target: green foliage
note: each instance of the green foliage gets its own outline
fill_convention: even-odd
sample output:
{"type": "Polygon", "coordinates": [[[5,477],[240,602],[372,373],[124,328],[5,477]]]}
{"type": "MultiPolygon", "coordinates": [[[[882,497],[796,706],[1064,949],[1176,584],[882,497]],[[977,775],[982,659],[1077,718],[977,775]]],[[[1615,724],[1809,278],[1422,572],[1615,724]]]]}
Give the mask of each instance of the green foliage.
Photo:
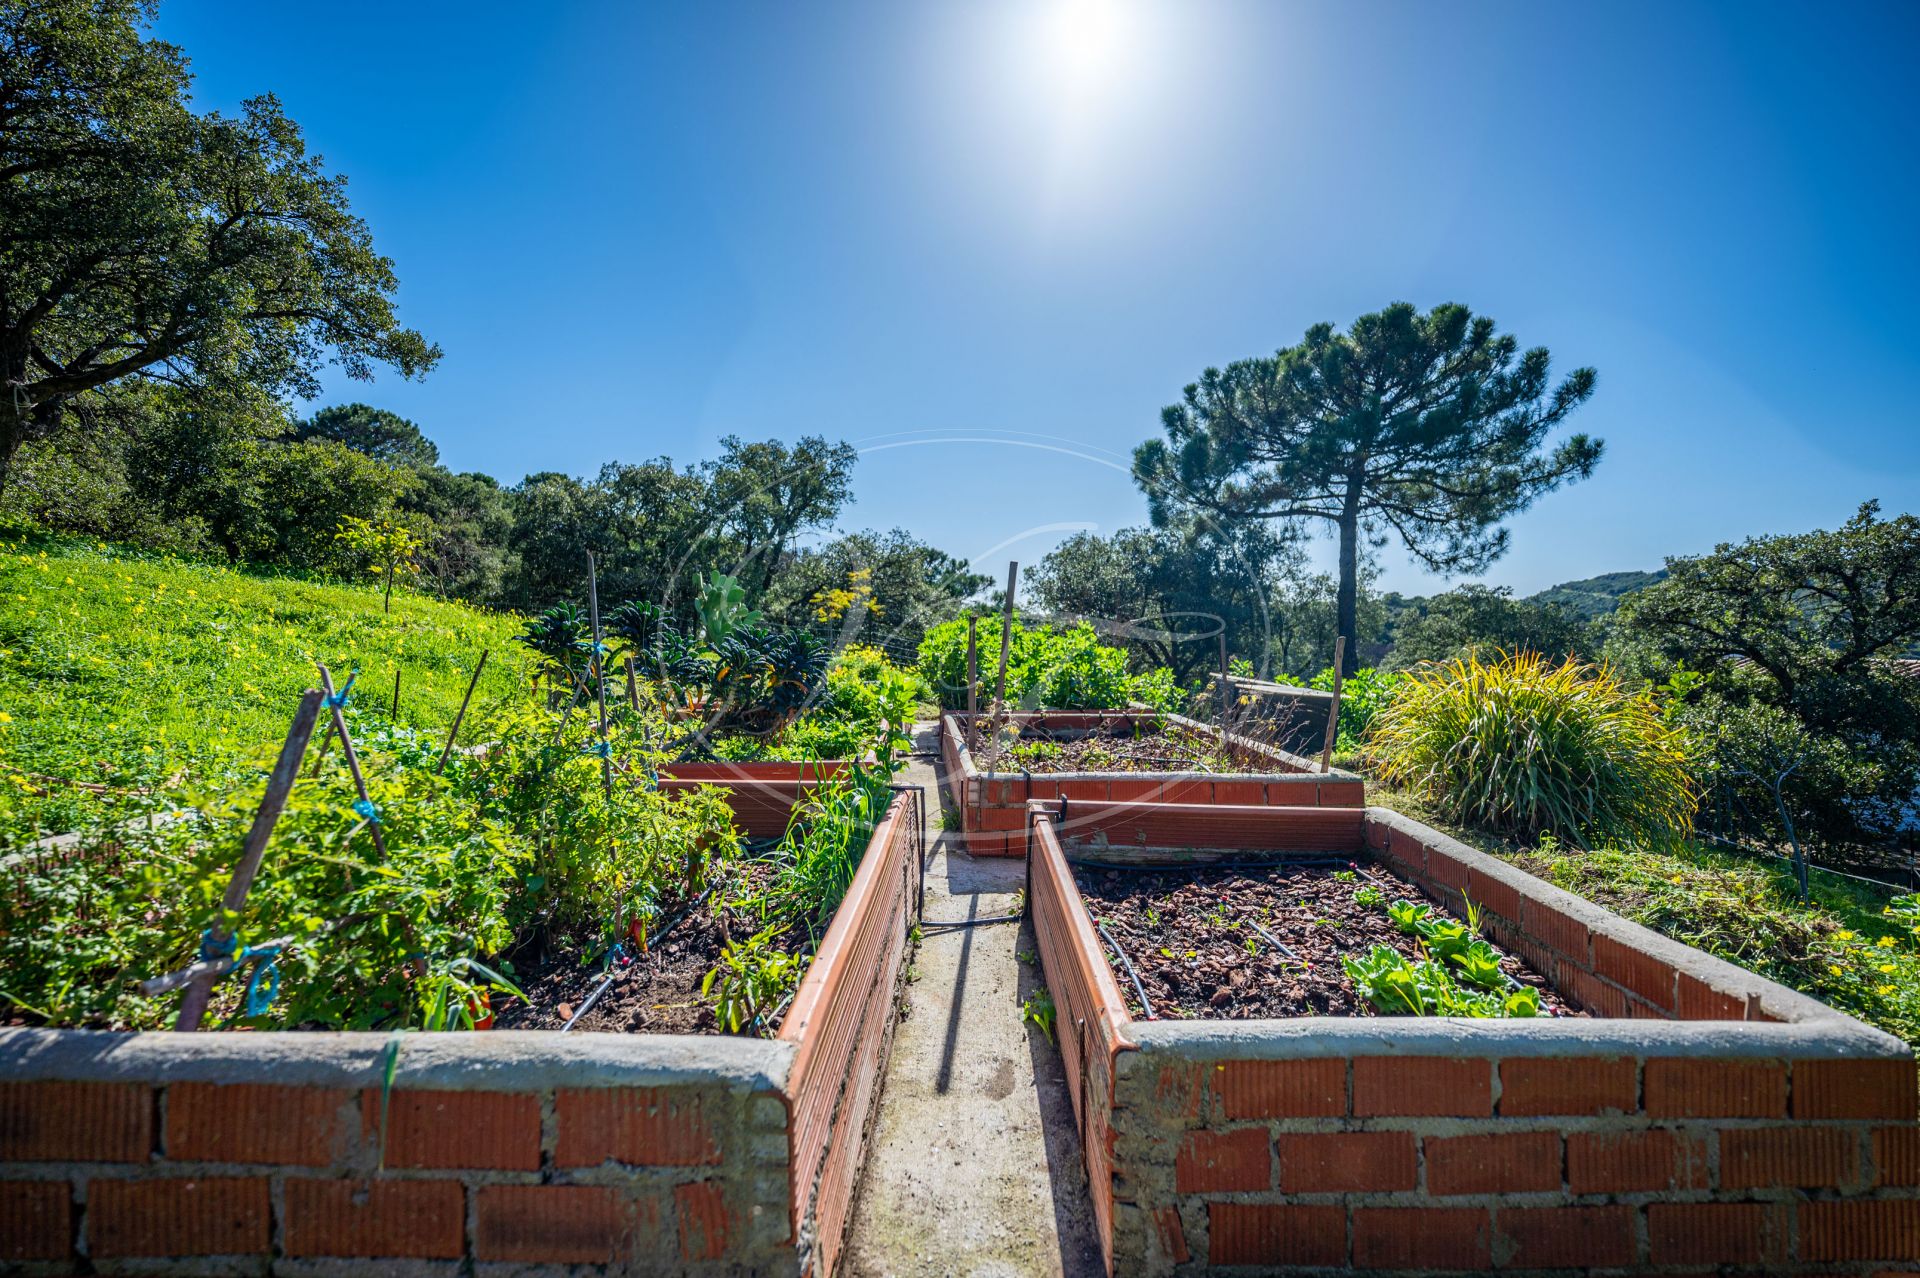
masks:
{"type": "Polygon", "coordinates": [[[1420,601],[1414,614],[1399,619],[1389,662],[1396,668],[1408,668],[1429,661],[1442,661],[1471,653],[1536,652],[1556,662],[1593,653],[1598,644],[1595,629],[1555,604],[1513,599],[1511,589],[1472,584],[1420,601]]]}
{"type": "Polygon", "coordinates": [[[1423,314],[1401,302],[1378,313],[1362,316],[1343,334],[1324,322],[1308,329],[1300,345],[1203,373],[1161,417],[1166,439],[1148,440],[1135,453],[1134,472],[1157,526],[1195,509],[1237,522],[1256,518],[1330,521],[1339,534],[1338,632],[1346,637],[1349,666],[1360,665],[1356,602],[1363,532],[1391,528],[1423,567],[1453,573],[1477,571],[1503,554],[1508,540],[1499,522],[1562,483],[1589,475],[1601,456],[1601,443],[1579,434],[1544,452],[1547,436],[1593,393],[1595,373],[1583,367],[1554,385],[1546,348],[1521,351],[1516,340],[1456,303],[1423,314]]]}
{"type": "Polygon", "coordinates": [[[1887,901],[1885,893],[1870,886],[1815,873],[1810,902],[1803,904],[1791,869],[1742,854],[1687,844],[1667,849],[1632,846],[1608,847],[1570,855],[1550,847],[1514,857],[1523,869],[1643,925],[1812,996],[1914,1044],[1920,1044],[1920,910],[1912,896],[1887,901]]]}
{"type": "MultiPolygon", "coordinates": [[[[1349,754],[1359,749],[1383,707],[1391,701],[1403,679],[1400,673],[1367,666],[1356,670],[1342,682],[1339,716],[1339,738],[1335,747],[1341,754],[1349,754]]],[[[1329,665],[1308,685],[1316,689],[1332,691],[1334,669],[1329,665]]]]}
{"type": "Polygon", "coordinates": [[[1021,1013],[1023,1023],[1032,1024],[1041,1031],[1050,1044],[1055,1042],[1054,1032],[1057,1016],[1057,1009],[1049,989],[1044,986],[1036,986],[1022,1002],[1021,1013]]]}
{"type": "Polygon", "coordinates": [[[857,765],[816,787],[805,802],[795,807],[787,832],[773,855],[779,867],[771,887],[756,903],[762,916],[794,920],[817,936],[822,933],[851,883],[873,834],[893,798],[886,775],[857,765]]]}
{"type": "Polygon", "coordinates": [[[196,392],[247,384],[275,394],[313,395],[327,357],[358,379],[383,362],[408,377],[432,368],[440,352],[395,320],[393,265],[374,251],[368,229],[348,208],[343,180],[325,170],[271,95],[247,99],[236,117],[194,111],[186,59],[178,47],[144,36],[153,10],[137,0],[52,0],[0,7],[0,85],[6,85],[6,110],[0,114],[0,298],[0,379],[18,392],[0,397],[0,490],[22,441],[51,436],[115,382],[148,376],[196,392]]]}
{"type": "Polygon", "coordinates": [[[1493,992],[1459,986],[1445,963],[1432,960],[1412,961],[1388,945],[1374,945],[1364,957],[1342,959],[1343,968],[1360,995],[1381,1015],[1445,1016],[1481,1018],[1527,1018],[1540,1014],[1538,992],[1530,988],[1493,992]]]}
{"type": "Polygon", "coordinates": [[[1374,722],[1366,748],[1379,777],[1431,801],[1453,819],[1528,839],[1547,831],[1586,845],[1608,837],[1685,838],[1698,804],[1695,749],[1684,731],[1667,723],[1650,695],[1630,691],[1607,671],[1570,662],[1555,667],[1535,654],[1521,654],[1486,666],[1472,656],[1411,672],[1374,722]]]}
{"type": "Polygon", "coordinates": [[[716,647],[723,643],[737,630],[754,625],[760,620],[761,613],[745,605],[746,592],[733,577],[715,570],[694,600],[694,608],[707,643],[716,647]]]}
{"type": "Polygon", "coordinates": [[[366,568],[383,579],[383,611],[390,611],[392,591],[396,578],[410,579],[419,568],[418,557],[426,543],[402,523],[388,517],[372,520],[350,515],[341,523],[335,537],[365,562],[366,568]]]}
{"type": "Polygon", "coordinates": [[[1868,503],[1841,529],[1752,539],[1698,558],[1668,560],[1668,578],[1630,596],[1622,606],[1613,652],[1623,663],[1658,682],[1677,668],[1703,673],[1705,682],[1687,690],[1677,716],[1713,747],[1717,780],[1739,811],[1736,833],[1784,847],[1792,838],[1833,847],[1887,847],[1909,830],[1911,797],[1920,787],[1920,682],[1890,662],[1920,649],[1920,516],[1879,519],[1877,503],[1868,503]]]}
{"type": "MultiPolygon", "coordinates": [[[[1178,695],[1170,672],[1162,669],[1135,676],[1128,673],[1126,651],[1102,644],[1092,626],[1084,623],[1062,631],[1046,626],[1028,628],[1015,621],[1012,628],[1006,684],[1008,703],[1031,709],[1112,709],[1138,700],[1160,710],[1172,709],[1178,695]]],[[[948,709],[966,706],[966,622],[955,621],[930,629],[920,647],[920,671],[948,709]]],[[[998,657],[998,627],[981,626],[980,705],[991,701],[998,657]]]]}
{"type": "Polygon", "coordinates": [[[439,449],[425,436],[417,425],[395,413],[362,403],[325,407],[294,427],[295,439],[327,439],[389,466],[404,466],[423,469],[438,465],[439,449]]]}
{"type": "Polygon", "coordinates": [[[722,952],[719,965],[707,973],[701,985],[702,995],[712,1001],[717,1019],[728,1033],[738,1033],[761,1022],[797,985],[806,964],[802,956],[781,951],[774,942],[780,929],[772,926],[757,933],[746,941],[729,944],[722,952]]]}
{"type": "Polygon", "coordinates": [[[791,555],[775,575],[763,604],[769,617],[788,625],[832,625],[839,644],[882,630],[891,649],[902,651],[916,650],[927,628],[955,617],[963,601],[991,585],[990,577],[970,572],[965,563],[897,529],[883,535],[868,531],[847,534],[791,555]]]}

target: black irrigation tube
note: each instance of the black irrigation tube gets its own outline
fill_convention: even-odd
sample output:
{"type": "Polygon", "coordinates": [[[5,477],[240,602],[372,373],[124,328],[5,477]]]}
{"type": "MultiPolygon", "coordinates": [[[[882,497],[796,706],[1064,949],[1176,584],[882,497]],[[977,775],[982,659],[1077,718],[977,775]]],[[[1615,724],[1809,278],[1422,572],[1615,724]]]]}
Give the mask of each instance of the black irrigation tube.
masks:
{"type": "Polygon", "coordinates": [[[1134,967],[1122,949],[1108,931],[1104,923],[1096,921],[1095,925],[1100,934],[1106,941],[1125,969],[1133,985],[1142,1007],[1146,1019],[1151,1020],[1156,1019],[1152,1006],[1134,967]]]}
{"type": "Polygon", "coordinates": [[[1100,869],[1145,872],[1195,872],[1211,870],[1337,866],[1351,863],[1351,859],[1338,854],[1310,855],[1253,861],[1240,860],[1187,864],[1171,864],[1162,862],[1108,861],[1093,858],[1068,856],[1069,865],[1100,869]]]}
{"type": "MultiPolygon", "coordinates": [[[[620,974],[620,969],[610,964],[608,972],[599,984],[561,1028],[560,1033],[568,1032],[573,1026],[598,1000],[620,974]]],[[[674,926],[686,918],[706,900],[711,893],[710,888],[703,892],[663,926],[650,944],[657,943],[664,940],[674,926]]]]}
{"type": "Polygon", "coordinates": [[[1304,962],[1297,953],[1287,946],[1260,924],[1250,918],[1245,918],[1248,925],[1285,957],[1296,962],[1304,962]]]}

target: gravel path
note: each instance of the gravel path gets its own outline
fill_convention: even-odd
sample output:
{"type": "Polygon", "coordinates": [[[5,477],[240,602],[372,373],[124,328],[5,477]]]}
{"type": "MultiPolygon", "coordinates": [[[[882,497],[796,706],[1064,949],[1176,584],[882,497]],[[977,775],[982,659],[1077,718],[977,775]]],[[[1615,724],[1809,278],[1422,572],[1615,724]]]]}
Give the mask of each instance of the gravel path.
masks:
{"type": "MultiPolygon", "coordinates": [[[[913,964],[918,976],[907,986],[906,1016],[898,1028],[841,1269],[850,1276],[968,1275],[1046,1278],[1103,1275],[1075,1125],[1058,1050],[1021,1021],[1020,1002],[1041,978],[1016,955],[1036,949],[1028,926],[1003,923],[942,932],[936,923],[1009,914],[1024,883],[1024,864],[1013,859],[978,859],[948,850],[943,836],[930,845],[925,898],[926,933],[913,964]]],[[[930,823],[939,823],[934,759],[923,754],[900,780],[927,786],[930,823]]],[[[938,726],[924,723],[916,728],[916,750],[935,751],[938,726]]]]}

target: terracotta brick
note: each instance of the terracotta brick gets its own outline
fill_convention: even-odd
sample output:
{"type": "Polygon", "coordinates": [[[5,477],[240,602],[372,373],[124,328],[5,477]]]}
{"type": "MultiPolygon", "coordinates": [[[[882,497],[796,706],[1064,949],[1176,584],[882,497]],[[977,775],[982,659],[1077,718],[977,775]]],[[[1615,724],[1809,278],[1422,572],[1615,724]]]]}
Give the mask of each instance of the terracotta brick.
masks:
{"type": "MultiPolygon", "coordinates": [[[[391,1096],[385,1145],[385,1167],[396,1168],[535,1170],[540,1166],[540,1115],[538,1098],[529,1094],[426,1090],[395,1090],[391,1096]]],[[[363,1093],[363,1116],[369,1140],[376,1140],[381,1106],[378,1091],[363,1093]]]]}
{"type": "Polygon", "coordinates": [[[1219,1066],[1212,1077],[1227,1117],[1231,1119],[1344,1116],[1347,1111],[1345,1059],[1329,1058],[1285,1061],[1232,1061],[1219,1066]]]}
{"type": "Polygon", "coordinates": [[[1416,836],[1396,827],[1390,832],[1387,850],[1388,859],[1409,870],[1415,877],[1424,877],[1426,862],[1426,844],[1416,836]]]}
{"type": "Polygon", "coordinates": [[[1108,783],[1110,798],[1116,803],[1129,802],[1158,801],[1164,783],[1150,777],[1112,778],[1108,783]]]}
{"type": "Polygon", "coordinates": [[[1397,1191],[1414,1189],[1417,1178],[1416,1142],[1413,1132],[1283,1133],[1274,1140],[1280,1164],[1279,1188],[1287,1193],[1397,1191]]]}
{"type": "Polygon", "coordinates": [[[1591,939],[1594,968],[1597,975],[1612,981],[1637,994],[1665,1012],[1671,1012],[1676,1004],[1676,971],[1671,966],[1639,949],[1603,934],[1596,934],[1591,939]]]}
{"type": "Polygon", "coordinates": [[[547,1185],[485,1185],[476,1190],[475,1260],[484,1261],[608,1264],[622,1250],[623,1222],[614,1189],[602,1186],[547,1185]]]}
{"type": "Polygon", "coordinates": [[[1155,1078],[1155,1107],[1164,1113],[1171,1113],[1190,1120],[1198,1117],[1204,1098],[1206,1086],[1206,1072],[1201,1064],[1189,1061],[1161,1064],[1155,1078]]]}
{"type": "Polygon", "coordinates": [[[1916,1062],[1911,1056],[1893,1059],[1803,1060],[1793,1062],[1793,1115],[1800,1118],[1866,1119],[1881,1118],[1914,1121],[1917,1097],[1916,1062]]]}
{"type": "Polygon", "coordinates": [[[1503,1267],[1530,1269],[1627,1267],[1635,1261],[1634,1209],[1624,1206],[1501,1208],[1495,1225],[1504,1245],[1503,1267]]]}
{"type": "Polygon", "coordinates": [[[1567,1169],[1570,1192],[1580,1194],[1706,1188],[1706,1150],[1700,1139],[1663,1129],[1616,1132],[1575,1132],[1567,1136],[1567,1169]]]}
{"type": "Polygon", "coordinates": [[[981,809],[978,829],[989,832],[998,831],[1011,832],[1024,831],[1027,821],[1024,806],[1001,807],[994,806],[981,809]]]}
{"type": "Polygon", "coordinates": [[[48,1082],[0,1083],[0,1161],[147,1162],[153,1151],[153,1092],[139,1083],[48,1082]]]}
{"type": "Polygon", "coordinates": [[[1356,1269],[1427,1269],[1484,1271],[1491,1268],[1491,1221],[1485,1208],[1362,1208],[1353,1211],[1353,1264],[1356,1269]]]}
{"type": "Polygon", "coordinates": [[[1746,1002],[1744,998],[1721,991],[1685,971],[1679,971],[1678,976],[1676,1015],[1680,1020],[1744,1020],[1746,1015],[1746,1002]]]}
{"type": "Polygon", "coordinates": [[[1920,1255],[1920,1199],[1803,1203],[1800,1208],[1801,1236],[1801,1259],[1811,1261],[1875,1260],[1910,1262],[1920,1255]]]}
{"type": "Polygon", "coordinates": [[[732,1227],[722,1187],[714,1182],[703,1181],[676,1186],[673,1193],[678,1220],[678,1235],[681,1258],[685,1261],[717,1260],[725,1255],[732,1227]]]}
{"type": "Polygon", "coordinates": [[[90,1252],[95,1257],[139,1256],[184,1257],[263,1254],[270,1249],[270,1221],[269,1180],[264,1177],[242,1178],[161,1178],[142,1180],[93,1179],[89,1184],[86,1228],[90,1252]]]}
{"type": "Polygon", "coordinates": [[[1310,775],[1266,778],[1264,803],[1269,806],[1284,807],[1305,807],[1318,806],[1318,781],[1310,775]]]}
{"type": "Polygon", "coordinates": [[[1428,876],[1435,882],[1463,893],[1472,885],[1472,871],[1466,862],[1449,853],[1429,844],[1426,862],[1428,876]]]}
{"type": "Polygon", "coordinates": [[[1729,1128],[1720,1133],[1720,1187],[1727,1189],[1766,1188],[1840,1188],[1852,1186],[1858,1179],[1858,1140],[1853,1132],[1834,1128],[1800,1125],[1789,1128],[1729,1128]]]}
{"type": "Polygon", "coordinates": [[[51,1261],[68,1259],[73,1249],[72,1190],[67,1181],[0,1181],[0,1263],[31,1261],[51,1261]]]}
{"type": "Polygon", "coordinates": [[[1178,1210],[1173,1207],[1163,1207],[1154,1210],[1151,1217],[1159,1253],[1169,1262],[1177,1265],[1186,1263],[1191,1257],[1185,1241],[1183,1227],[1178,1210]]]}
{"type": "Polygon", "coordinates": [[[1595,1016],[1603,1018],[1621,1018],[1630,1014],[1630,997],[1618,987],[1602,980],[1584,968],[1562,963],[1557,974],[1560,991],[1579,1007],[1595,1016]]]}
{"type": "Polygon", "coordinates": [[[1501,1089],[1499,1112],[1504,1116],[1633,1114],[1638,1108],[1638,1066],[1634,1058],[1546,1057],[1519,1057],[1502,1060],[1499,1066],[1501,1089]]]}
{"type": "Polygon", "coordinates": [[[1872,1135],[1875,1186],[1920,1186],[1920,1127],[1904,1125],[1875,1129],[1872,1135]]]}
{"type": "Polygon", "coordinates": [[[1521,894],[1512,886],[1500,880],[1476,871],[1472,876],[1468,891],[1469,896],[1481,910],[1492,916],[1518,922],[1521,916],[1521,894]]]}
{"type": "Polygon", "coordinates": [[[1591,966],[1590,932],[1585,923],[1531,897],[1522,900],[1521,923],[1527,932],[1551,948],[1585,966],[1591,966]]]}
{"type": "Polygon", "coordinates": [[[556,1101],[558,1136],[554,1163],[563,1167],[596,1166],[609,1161],[634,1166],[699,1166],[720,1164],[721,1150],[698,1093],[668,1089],[636,1088],[560,1089],[556,1101]]]}
{"type": "Polygon", "coordinates": [[[1260,780],[1221,780],[1213,781],[1214,801],[1222,804],[1245,805],[1262,805],[1266,803],[1266,783],[1260,780]]]}
{"type": "Polygon", "coordinates": [[[1078,779],[1063,779],[1058,782],[1060,796],[1072,802],[1106,802],[1111,798],[1108,780],[1080,778],[1078,779]]]}
{"type": "Polygon", "coordinates": [[[1318,783],[1318,806],[1329,807],[1358,807],[1364,804],[1364,783],[1360,781],[1326,781],[1318,783]]]}
{"type": "Polygon", "coordinates": [[[1347,1258],[1347,1214],[1343,1207],[1210,1202],[1207,1206],[1210,1232],[1208,1258],[1210,1265],[1314,1266],[1329,1267],[1344,1266],[1347,1258]]]}
{"type": "Polygon", "coordinates": [[[1787,1080],[1785,1067],[1777,1062],[1702,1058],[1648,1060],[1644,1072],[1645,1108],[1651,1117],[1722,1117],[1777,1118],[1786,1116],[1787,1080]]]}
{"type": "Polygon", "coordinates": [[[1775,1205],[1754,1203],[1653,1203],[1647,1209],[1651,1261],[1657,1265],[1715,1265],[1779,1263],[1784,1260],[1786,1231],[1782,1214],[1775,1205]]]}
{"type": "Polygon", "coordinates": [[[1264,1127],[1232,1129],[1224,1132],[1204,1131],[1190,1132],[1183,1140],[1176,1155],[1175,1178],[1176,1193],[1183,1194],[1265,1190],[1272,1186],[1272,1169],[1268,1132],[1264,1127]]]}
{"type": "Polygon", "coordinates": [[[465,1188],[456,1180],[367,1180],[288,1178],[284,1186],[284,1248],[288,1256],[461,1258],[464,1253],[465,1223],[465,1188]]]}
{"type": "Polygon", "coordinates": [[[1428,1193],[1438,1196],[1490,1193],[1513,1193],[1558,1191],[1562,1184],[1562,1151],[1560,1134],[1550,1131],[1508,1133],[1488,1133],[1450,1137],[1426,1137],[1424,1144],[1428,1193]]]}
{"type": "Polygon", "coordinates": [[[1397,1057],[1360,1057],[1353,1060],[1353,1113],[1357,1116],[1435,1116],[1486,1117],[1492,1114],[1492,1064],[1487,1059],[1401,1056],[1397,1057]]]}
{"type": "Polygon", "coordinates": [[[349,1134],[352,1093],[344,1090],[257,1084],[219,1085],[177,1082],[166,1092],[165,1153],[169,1160],[327,1166],[343,1155],[349,1134]]]}

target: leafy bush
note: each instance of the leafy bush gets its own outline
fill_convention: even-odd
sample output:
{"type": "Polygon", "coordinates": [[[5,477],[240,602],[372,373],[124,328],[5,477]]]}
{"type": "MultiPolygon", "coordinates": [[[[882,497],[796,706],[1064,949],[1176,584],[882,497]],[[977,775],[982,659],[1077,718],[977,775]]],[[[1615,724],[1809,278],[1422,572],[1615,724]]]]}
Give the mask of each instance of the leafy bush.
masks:
{"type": "Polygon", "coordinates": [[[1366,749],[1381,778],[1433,802],[1448,818],[1530,840],[1546,832],[1586,845],[1604,838],[1667,840],[1687,835],[1698,804],[1695,750],[1685,731],[1666,722],[1650,694],[1630,692],[1608,670],[1569,662],[1555,666],[1535,654],[1519,654],[1486,666],[1471,656],[1411,672],[1373,723],[1366,749]]]}
{"type": "MultiPolygon", "coordinates": [[[[1112,709],[1136,700],[1166,711],[1176,705],[1177,693],[1171,672],[1161,668],[1138,675],[1128,674],[1126,650],[1102,644],[1092,626],[1084,622],[1063,631],[1050,626],[1026,627],[1015,621],[1011,634],[1006,685],[1008,702],[1027,709],[1112,709]]],[[[920,670],[947,709],[965,707],[967,694],[967,623],[959,619],[930,629],[919,647],[920,670]]],[[[981,625],[979,658],[980,702],[983,706],[992,699],[997,671],[999,633],[997,625],[981,625]]]]}
{"type": "MultiPolygon", "coordinates": [[[[1344,755],[1358,750],[1380,711],[1392,698],[1405,676],[1401,672],[1362,667],[1342,681],[1337,750],[1344,755]]],[[[1308,686],[1330,692],[1333,686],[1334,667],[1328,666],[1308,686]]]]}

